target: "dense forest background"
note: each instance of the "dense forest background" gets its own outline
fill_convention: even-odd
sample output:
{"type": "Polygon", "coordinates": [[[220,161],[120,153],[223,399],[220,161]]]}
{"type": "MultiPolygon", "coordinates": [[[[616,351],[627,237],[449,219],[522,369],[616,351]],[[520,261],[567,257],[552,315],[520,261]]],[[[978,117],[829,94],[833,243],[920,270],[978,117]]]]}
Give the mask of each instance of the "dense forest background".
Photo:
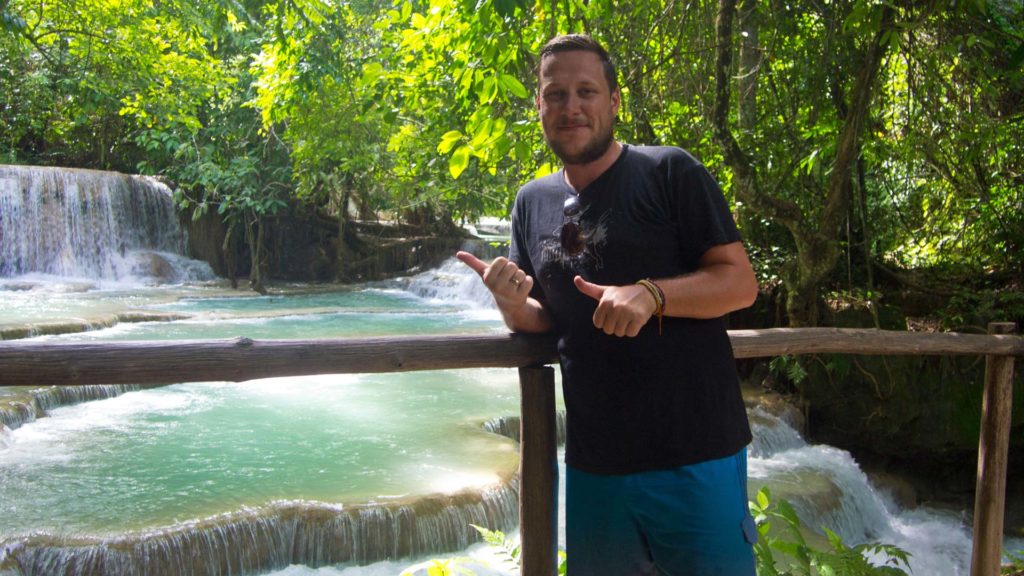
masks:
{"type": "MultiPolygon", "coordinates": [[[[569,31],[586,31],[605,43],[617,59],[625,92],[617,136],[626,142],[683,146],[698,156],[724,184],[766,291],[776,291],[780,311],[775,323],[802,326],[830,323],[829,310],[856,305],[875,314],[886,297],[895,303],[909,287],[942,327],[954,329],[1022,318],[1024,267],[1024,10],[1019,0],[914,1],[848,0],[763,1],[453,0],[335,2],[317,0],[0,0],[0,162],[106,169],[164,176],[175,184],[180,205],[197,219],[215,213],[251,248],[256,276],[268,243],[263,234],[266,220],[298,203],[337,223],[343,239],[349,222],[384,218],[439,227],[488,215],[505,216],[517,188],[526,179],[555,169],[540,132],[533,103],[535,52],[551,35],[569,31]]],[[[349,258],[343,242],[334,259],[349,258]]]]}
{"type": "MultiPolygon", "coordinates": [[[[258,288],[272,257],[288,260],[300,247],[280,234],[282,215],[300,215],[298,230],[329,224],[336,242],[323,269],[337,280],[351,279],[361,254],[354,229],[379,220],[444,236],[483,216],[506,216],[519,184],[557,168],[542,139],[534,104],[536,52],[555,33],[588,32],[604,43],[616,58],[624,91],[617,136],[628,143],[681,145],[701,159],[725,187],[761,281],[762,299],[740,322],[743,327],[824,325],[984,331],[987,321],[1024,321],[1024,4],[1017,0],[536,0],[210,0],[0,0],[0,163],[92,168],[161,176],[172,182],[180,208],[197,222],[212,220],[226,231],[215,241],[242,244],[251,258],[249,278],[258,288]]],[[[967,493],[974,485],[982,364],[976,359],[819,356],[748,367],[747,379],[801,394],[816,439],[900,462],[922,478],[922,488],[967,493]]],[[[1011,492],[1024,493],[1024,458],[1011,459],[1011,492]]],[[[1024,386],[1017,376],[1016,431],[1024,425],[1024,386]]],[[[1013,518],[1024,528],[1024,502],[1013,518]]]]}

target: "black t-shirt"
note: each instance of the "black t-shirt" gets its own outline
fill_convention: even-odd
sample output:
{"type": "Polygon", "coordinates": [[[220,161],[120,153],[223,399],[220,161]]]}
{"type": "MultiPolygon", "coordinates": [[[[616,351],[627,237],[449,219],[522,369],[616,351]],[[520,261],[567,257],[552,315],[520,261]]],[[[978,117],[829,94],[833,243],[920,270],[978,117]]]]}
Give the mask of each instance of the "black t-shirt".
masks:
{"type": "Polygon", "coordinates": [[[557,330],[567,416],[566,462],[575,468],[597,474],[624,474],[670,468],[728,456],[740,450],[751,438],[724,318],[705,320],[665,317],[661,336],[654,317],[635,338],[608,337],[591,323],[597,302],[577,290],[572,281],[575,274],[600,285],[627,285],[644,278],[667,278],[695,271],[704,252],[713,246],[734,242],[740,238],[719,186],[699,162],[679,147],[625,147],[616,162],[578,195],[583,211],[572,219],[563,214],[563,203],[575,194],[561,171],[526,184],[518,193],[513,211],[510,258],[536,280],[532,295],[542,301],[552,315],[557,330]],[[585,249],[572,256],[562,248],[560,238],[562,227],[569,220],[578,225],[585,249]]]}

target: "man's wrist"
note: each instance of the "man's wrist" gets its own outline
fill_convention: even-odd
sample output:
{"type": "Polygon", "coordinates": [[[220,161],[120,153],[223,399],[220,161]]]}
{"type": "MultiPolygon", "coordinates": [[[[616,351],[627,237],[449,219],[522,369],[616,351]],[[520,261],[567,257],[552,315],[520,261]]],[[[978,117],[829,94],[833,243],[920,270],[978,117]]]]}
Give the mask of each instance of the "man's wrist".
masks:
{"type": "Polygon", "coordinates": [[[658,319],[659,336],[662,332],[662,323],[666,302],[663,290],[654,282],[649,279],[642,279],[636,282],[636,284],[644,287],[652,297],[655,303],[655,309],[654,314],[658,319]]]}

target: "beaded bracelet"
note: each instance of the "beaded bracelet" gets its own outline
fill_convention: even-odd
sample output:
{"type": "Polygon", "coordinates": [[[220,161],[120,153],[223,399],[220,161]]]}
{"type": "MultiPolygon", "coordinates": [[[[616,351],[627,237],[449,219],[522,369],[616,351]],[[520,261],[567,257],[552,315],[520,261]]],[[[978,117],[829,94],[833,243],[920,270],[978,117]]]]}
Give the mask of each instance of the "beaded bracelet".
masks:
{"type": "Polygon", "coordinates": [[[641,279],[635,284],[643,286],[650,292],[656,303],[656,307],[655,314],[658,319],[658,327],[659,335],[662,335],[662,321],[666,302],[664,293],[658,285],[649,279],[641,279]]]}

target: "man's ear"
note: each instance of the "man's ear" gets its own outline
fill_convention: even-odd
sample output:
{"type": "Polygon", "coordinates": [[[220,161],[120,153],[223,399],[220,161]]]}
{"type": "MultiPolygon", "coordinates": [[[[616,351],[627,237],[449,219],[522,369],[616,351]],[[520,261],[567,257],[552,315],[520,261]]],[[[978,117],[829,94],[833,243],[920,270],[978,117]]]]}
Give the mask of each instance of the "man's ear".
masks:
{"type": "Polygon", "coordinates": [[[610,95],[611,99],[612,106],[613,116],[616,116],[619,110],[620,105],[621,101],[621,93],[619,88],[615,88],[610,95]]]}

